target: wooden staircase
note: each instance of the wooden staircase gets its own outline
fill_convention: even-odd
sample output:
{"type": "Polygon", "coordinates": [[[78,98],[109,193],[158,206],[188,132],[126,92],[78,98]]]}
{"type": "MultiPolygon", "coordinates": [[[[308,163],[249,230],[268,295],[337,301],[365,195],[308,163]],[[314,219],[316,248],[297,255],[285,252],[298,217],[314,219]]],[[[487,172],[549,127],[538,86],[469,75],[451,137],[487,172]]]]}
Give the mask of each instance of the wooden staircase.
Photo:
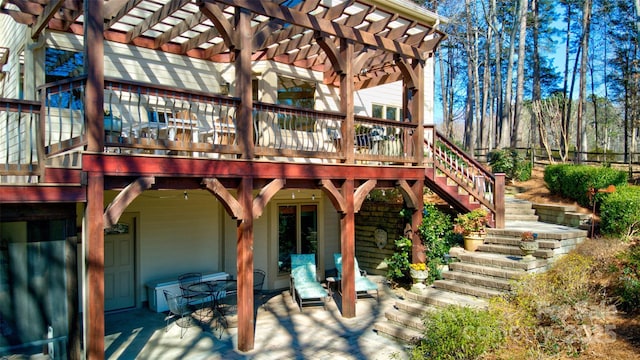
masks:
{"type": "Polygon", "coordinates": [[[468,155],[431,126],[425,126],[425,185],[459,212],[468,212],[480,207],[485,208],[492,216],[491,226],[499,228],[504,227],[505,204],[504,200],[505,188],[505,179],[504,174],[493,174],[482,165],[468,155]]]}
{"type": "MultiPolygon", "coordinates": [[[[377,323],[374,328],[379,334],[395,338],[404,342],[411,342],[423,336],[421,318],[425,313],[441,306],[452,305],[479,307],[485,307],[489,298],[502,295],[510,291],[514,282],[527,274],[546,271],[553,262],[574,248],[587,237],[587,231],[569,227],[533,221],[512,220],[507,222],[505,229],[489,229],[485,242],[474,252],[468,252],[461,248],[451,248],[450,255],[455,261],[449,264],[448,269],[442,273],[442,279],[436,281],[424,290],[401,291],[393,309],[385,313],[386,321],[377,323]],[[523,261],[519,247],[520,237],[523,231],[532,231],[538,234],[537,241],[540,249],[535,253],[536,261],[523,261]]],[[[532,205],[517,201],[507,205],[507,213],[511,213],[516,219],[522,216],[532,216],[528,210],[532,205]]]]}

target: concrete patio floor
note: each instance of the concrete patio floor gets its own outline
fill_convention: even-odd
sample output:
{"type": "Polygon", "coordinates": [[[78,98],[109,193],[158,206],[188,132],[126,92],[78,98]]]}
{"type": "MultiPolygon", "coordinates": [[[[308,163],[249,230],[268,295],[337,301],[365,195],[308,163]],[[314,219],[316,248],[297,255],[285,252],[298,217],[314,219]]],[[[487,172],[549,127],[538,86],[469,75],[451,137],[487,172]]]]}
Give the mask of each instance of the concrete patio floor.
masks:
{"type": "Polygon", "coordinates": [[[305,307],[302,313],[286,291],[271,294],[265,301],[265,306],[256,309],[255,348],[248,352],[237,351],[237,328],[231,327],[220,331],[207,324],[197,323],[188,328],[184,337],[180,339],[180,328],[172,322],[165,333],[165,313],[156,313],[146,308],[124,311],[105,315],[106,328],[105,335],[105,358],[110,359],[332,359],[404,359],[408,357],[404,346],[388,338],[376,334],[373,330],[375,322],[384,319],[385,310],[393,305],[395,295],[385,286],[381,286],[380,302],[373,298],[362,298],[357,301],[355,318],[348,319],[342,318],[340,310],[341,299],[337,293],[327,304],[326,310],[321,307],[305,307]]]}

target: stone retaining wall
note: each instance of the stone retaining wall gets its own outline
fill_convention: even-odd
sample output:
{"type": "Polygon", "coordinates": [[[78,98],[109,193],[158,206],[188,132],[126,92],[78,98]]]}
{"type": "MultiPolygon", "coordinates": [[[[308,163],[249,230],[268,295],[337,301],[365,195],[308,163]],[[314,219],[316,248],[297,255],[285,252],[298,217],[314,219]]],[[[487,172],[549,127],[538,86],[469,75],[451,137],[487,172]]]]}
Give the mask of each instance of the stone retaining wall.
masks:
{"type": "Polygon", "coordinates": [[[393,204],[381,202],[376,202],[367,200],[363,204],[360,211],[355,217],[355,229],[356,255],[360,268],[367,271],[368,274],[381,275],[386,275],[387,270],[384,261],[385,258],[391,257],[394,251],[394,242],[402,236],[403,230],[405,225],[400,213],[404,204],[393,204]],[[377,229],[385,230],[387,237],[387,242],[385,246],[381,248],[376,245],[375,233],[377,229]]]}

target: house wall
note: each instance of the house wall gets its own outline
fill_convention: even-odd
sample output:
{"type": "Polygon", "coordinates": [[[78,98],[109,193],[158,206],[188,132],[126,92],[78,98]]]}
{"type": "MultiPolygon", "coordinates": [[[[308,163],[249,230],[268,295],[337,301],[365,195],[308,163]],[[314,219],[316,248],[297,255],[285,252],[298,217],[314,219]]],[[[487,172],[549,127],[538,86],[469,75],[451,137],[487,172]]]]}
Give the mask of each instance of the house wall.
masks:
{"type": "Polygon", "coordinates": [[[10,48],[8,63],[2,67],[2,71],[6,73],[4,79],[0,81],[0,97],[17,99],[19,94],[19,84],[20,54],[26,41],[26,32],[29,28],[25,25],[18,24],[9,16],[0,16],[0,33],[4,35],[0,37],[0,46],[10,48]],[[11,34],[10,37],[5,35],[11,34]]]}
{"type": "MultiPolygon", "coordinates": [[[[148,300],[145,284],[162,279],[177,278],[178,274],[195,271],[204,273],[227,272],[237,279],[237,222],[228,215],[218,200],[205,190],[189,190],[187,201],[182,191],[146,191],[135,200],[124,212],[137,215],[137,236],[135,248],[137,306],[148,300]]],[[[284,203],[317,203],[319,212],[318,223],[320,248],[325,250],[320,253],[321,263],[317,264],[319,277],[324,278],[324,271],[335,267],[332,253],[340,251],[340,231],[339,216],[327,198],[318,190],[283,190],[270,201],[262,216],[254,221],[254,268],[266,270],[265,289],[279,289],[288,287],[289,276],[277,274],[278,247],[277,224],[277,206],[284,203]],[[296,199],[291,199],[292,191],[296,194],[296,199]]],[[[105,195],[105,206],[113,200],[118,192],[108,190],[105,195]]]]}

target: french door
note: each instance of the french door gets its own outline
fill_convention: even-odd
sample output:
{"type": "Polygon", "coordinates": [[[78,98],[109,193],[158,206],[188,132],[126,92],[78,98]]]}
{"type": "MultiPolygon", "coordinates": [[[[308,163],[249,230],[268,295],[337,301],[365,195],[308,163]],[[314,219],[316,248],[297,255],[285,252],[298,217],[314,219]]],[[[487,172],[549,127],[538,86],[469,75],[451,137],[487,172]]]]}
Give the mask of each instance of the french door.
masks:
{"type": "Polygon", "coordinates": [[[289,273],[291,269],[291,254],[316,254],[316,264],[318,259],[318,245],[317,226],[318,208],[316,204],[283,204],[278,207],[278,269],[279,273],[289,273]]]}

